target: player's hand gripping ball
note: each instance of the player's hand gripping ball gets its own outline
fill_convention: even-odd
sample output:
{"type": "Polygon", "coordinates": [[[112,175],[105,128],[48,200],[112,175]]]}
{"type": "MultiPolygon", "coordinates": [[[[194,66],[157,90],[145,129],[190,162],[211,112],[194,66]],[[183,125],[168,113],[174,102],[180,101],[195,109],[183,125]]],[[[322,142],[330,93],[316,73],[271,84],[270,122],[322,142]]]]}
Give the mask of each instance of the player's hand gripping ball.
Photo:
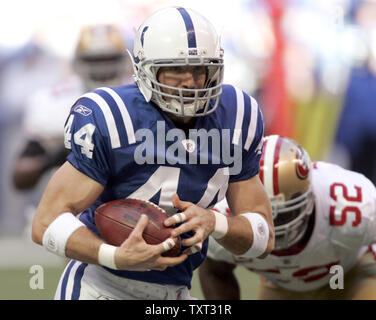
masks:
{"type": "MultiPolygon", "coordinates": [[[[172,227],[165,227],[163,223],[168,216],[164,210],[152,202],[129,198],[111,201],[103,204],[96,209],[95,214],[95,223],[102,238],[109,244],[116,246],[120,246],[129,236],[135,227],[142,214],[148,215],[148,224],[143,233],[143,237],[146,243],[151,244],[159,244],[171,236],[172,227]]],[[[180,236],[177,242],[173,248],[162,254],[162,256],[166,256],[173,257],[179,254],[181,247],[180,236]]]]}

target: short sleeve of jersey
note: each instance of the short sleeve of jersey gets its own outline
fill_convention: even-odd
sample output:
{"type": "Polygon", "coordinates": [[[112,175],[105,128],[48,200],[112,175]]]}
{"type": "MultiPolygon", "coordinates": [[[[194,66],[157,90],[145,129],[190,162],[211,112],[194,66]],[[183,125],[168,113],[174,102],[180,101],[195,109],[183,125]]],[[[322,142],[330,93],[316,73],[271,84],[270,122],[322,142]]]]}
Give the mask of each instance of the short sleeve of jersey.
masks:
{"type": "Polygon", "coordinates": [[[331,227],[330,236],[332,242],[349,250],[353,250],[364,246],[368,246],[376,241],[376,189],[370,180],[363,175],[359,173],[345,169],[337,165],[323,162],[316,162],[314,168],[313,181],[314,191],[318,204],[318,210],[322,211],[328,222],[331,227]]]}
{"type": "MultiPolygon", "coordinates": [[[[241,145],[242,147],[241,154],[242,156],[240,161],[234,161],[234,166],[236,166],[240,169],[234,170],[236,174],[230,174],[229,182],[235,182],[249,179],[258,174],[260,169],[259,163],[261,157],[263,144],[264,126],[263,115],[255,99],[249,96],[243,92],[244,102],[244,116],[241,136],[242,140],[237,147],[241,145]]],[[[235,124],[235,133],[237,128],[235,124]]]]}
{"type": "Polygon", "coordinates": [[[369,179],[365,178],[363,190],[367,193],[366,197],[366,201],[364,210],[366,213],[366,223],[367,229],[365,233],[364,245],[370,245],[376,243],[376,188],[373,184],[369,179]]]}
{"type": "Polygon", "coordinates": [[[332,184],[332,189],[333,195],[337,196],[337,200],[334,207],[332,217],[332,223],[335,228],[336,239],[347,245],[350,248],[368,246],[376,242],[376,189],[370,180],[363,175],[355,172],[351,172],[343,170],[342,175],[343,187],[340,185],[334,189],[335,184],[332,184]]]}
{"type": "Polygon", "coordinates": [[[94,101],[85,97],[81,97],[73,106],[65,124],[64,133],[65,147],[72,150],[67,159],[76,169],[105,186],[110,176],[110,149],[108,135],[108,131],[102,110],[98,106],[94,101]]]}

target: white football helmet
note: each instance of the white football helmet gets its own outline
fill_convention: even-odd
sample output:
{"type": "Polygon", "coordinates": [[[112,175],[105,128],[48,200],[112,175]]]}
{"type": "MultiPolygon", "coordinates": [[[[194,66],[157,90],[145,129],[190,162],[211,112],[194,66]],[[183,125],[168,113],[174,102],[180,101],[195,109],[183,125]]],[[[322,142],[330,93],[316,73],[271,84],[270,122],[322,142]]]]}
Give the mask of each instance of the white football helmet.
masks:
{"type": "Polygon", "coordinates": [[[264,147],[260,162],[260,171],[259,176],[264,186],[272,205],[273,218],[275,230],[275,250],[286,249],[298,242],[304,235],[307,229],[309,217],[313,211],[314,205],[314,199],[311,186],[311,162],[308,154],[298,143],[291,139],[275,135],[264,137],[264,147]]]}
{"type": "Polygon", "coordinates": [[[204,116],[214,111],[218,104],[220,95],[223,76],[223,51],[220,46],[220,40],[212,24],[200,14],[192,10],[179,7],[170,7],[158,11],[145,20],[135,33],[133,56],[130,54],[133,63],[136,83],[148,103],[152,99],[161,109],[179,116],[204,116]],[[160,67],[174,67],[177,66],[206,66],[206,80],[204,89],[195,89],[172,87],[160,83],[157,78],[157,73],[160,67]],[[168,88],[179,94],[169,94],[162,92],[162,88],[168,88]],[[164,98],[169,98],[167,102],[164,98]]]}
{"type": "Polygon", "coordinates": [[[97,24],[83,27],[80,33],[75,52],[73,64],[77,72],[81,77],[85,84],[86,90],[92,90],[98,87],[105,86],[114,86],[121,85],[124,80],[125,76],[128,71],[126,61],[126,45],[120,30],[113,25],[107,24],[97,24]]]}

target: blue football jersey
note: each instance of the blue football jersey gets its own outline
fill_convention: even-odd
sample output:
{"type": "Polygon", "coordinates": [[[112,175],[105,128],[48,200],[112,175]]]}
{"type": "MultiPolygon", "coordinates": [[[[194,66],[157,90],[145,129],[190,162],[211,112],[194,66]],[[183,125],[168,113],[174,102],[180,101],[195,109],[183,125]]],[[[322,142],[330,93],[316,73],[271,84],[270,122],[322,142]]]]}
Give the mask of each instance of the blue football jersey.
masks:
{"type": "MultiPolygon", "coordinates": [[[[67,160],[81,172],[105,186],[104,191],[95,204],[81,214],[80,219],[95,233],[99,236],[94,220],[95,209],[104,202],[128,197],[149,200],[162,207],[170,216],[178,211],[172,205],[172,194],[177,193],[181,200],[191,202],[203,208],[210,208],[225,197],[228,183],[249,179],[258,173],[262,145],[263,129],[263,121],[261,112],[255,100],[240,90],[230,85],[223,85],[223,90],[217,109],[211,114],[198,118],[189,132],[179,129],[165,112],[161,111],[153,102],[147,103],[135,84],[112,88],[99,88],[80,97],[72,107],[65,125],[65,145],[72,151],[67,160]]],[[[136,272],[107,269],[117,275],[133,279],[161,284],[184,285],[190,287],[193,270],[199,266],[206,257],[208,239],[205,240],[202,251],[191,255],[181,264],[162,271],[136,272]]],[[[193,236],[191,232],[181,236],[185,238],[193,236]]]]}

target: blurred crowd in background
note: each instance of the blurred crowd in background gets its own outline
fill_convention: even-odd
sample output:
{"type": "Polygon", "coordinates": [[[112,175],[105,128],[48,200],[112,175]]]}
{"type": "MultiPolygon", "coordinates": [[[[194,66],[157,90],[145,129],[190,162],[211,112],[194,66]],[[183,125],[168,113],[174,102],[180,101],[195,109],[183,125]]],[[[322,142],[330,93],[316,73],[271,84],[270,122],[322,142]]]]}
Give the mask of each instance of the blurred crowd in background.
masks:
{"type": "Polygon", "coordinates": [[[189,7],[200,12],[212,21],[220,34],[225,54],[225,82],[235,85],[257,98],[264,115],[266,134],[279,134],[296,139],[309,153],[313,161],[320,160],[330,161],[362,173],[376,184],[376,0],[246,0],[218,1],[118,0],[95,1],[77,0],[60,2],[43,0],[13,0],[3,1],[0,16],[0,236],[15,235],[29,237],[31,219],[54,166],[47,166],[50,172],[30,188],[20,185],[14,172],[20,156],[25,152],[33,153],[36,147],[24,147],[34,139],[44,140],[42,144],[47,153],[56,151],[57,146],[63,145],[65,114],[76,98],[88,90],[105,85],[107,80],[113,76],[111,65],[112,53],[103,58],[81,57],[78,42],[83,30],[102,26],[100,32],[117,29],[123,41],[121,64],[123,72],[117,80],[121,84],[132,83],[132,68],[125,49],[132,51],[133,32],[149,14],[160,8],[172,5],[189,7]],[[78,64],[85,58],[88,70],[78,64]],[[105,73],[104,77],[97,77],[94,72],[105,73]]]}

